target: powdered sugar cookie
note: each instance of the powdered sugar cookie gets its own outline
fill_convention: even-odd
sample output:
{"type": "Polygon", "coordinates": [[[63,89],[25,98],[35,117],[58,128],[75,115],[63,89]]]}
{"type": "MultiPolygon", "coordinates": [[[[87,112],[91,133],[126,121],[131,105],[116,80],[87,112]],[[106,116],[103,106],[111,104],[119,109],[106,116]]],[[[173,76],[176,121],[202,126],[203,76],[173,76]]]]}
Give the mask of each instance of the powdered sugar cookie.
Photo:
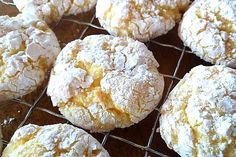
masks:
{"type": "Polygon", "coordinates": [[[67,124],[58,124],[54,125],[40,126],[29,124],[17,130],[13,136],[10,142],[4,150],[2,157],[30,157],[55,157],[53,156],[60,157],[109,157],[109,154],[107,152],[97,140],[90,135],[84,131],[80,129],[67,124]]]}
{"type": "Polygon", "coordinates": [[[170,94],[167,100],[164,104],[161,111],[162,115],[160,118],[160,129],[161,135],[167,144],[169,148],[173,149],[182,156],[196,156],[200,157],[211,156],[218,156],[236,157],[236,142],[235,144],[236,133],[236,70],[224,66],[216,65],[211,67],[199,66],[192,69],[177,85],[170,94]]]}
{"type": "Polygon", "coordinates": [[[100,23],[110,34],[118,36],[128,36],[141,41],[147,41],[158,36],[165,34],[175,26],[175,23],[179,21],[181,17],[181,12],[185,10],[188,6],[190,1],[188,0],[125,0],[127,1],[121,0],[98,0],[96,10],[96,15],[99,19],[100,23]]]}
{"type": "Polygon", "coordinates": [[[144,44],[129,38],[124,38],[114,37],[107,35],[94,35],[85,38],[84,40],[77,40],[70,43],[62,50],[57,59],[54,69],[52,70],[47,93],[50,96],[54,106],[58,106],[61,113],[71,122],[76,125],[94,132],[108,131],[117,127],[122,128],[127,127],[144,119],[156,106],[161,98],[164,86],[163,76],[159,74],[157,69],[158,65],[151,51],[148,50],[144,44]]]}
{"type": "Polygon", "coordinates": [[[21,15],[16,16],[18,17],[0,16],[0,101],[4,100],[23,96],[33,91],[42,83],[45,78],[46,73],[50,67],[53,63],[60,50],[59,44],[57,38],[44,22],[40,20],[30,19],[30,15],[26,18],[21,15]]]}
{"type": "Polygon", "coordinates": [[[57,22],[61,19],[64,14],[66,16],[71,15],[75,15],[89,10],[94,7],[97,1],[98,0],[77,0],[73,1],[69,0],[13,0],[14,3],[19,10],[21,12],[25,14],[30,14],[35,16],[47,22],[48,23],[57,22]]]}
{"type": "Polygon", "coordinates": [[[190,47],[195,54],[206,61],[210,62],[213,64],[221,64],[236,68],[236,1],[228,0],[216,0],[213,2],[210,0],[199,0],[194,2],[190,8],[185,14],[179,28],[179,35],[182,40],[186,46],[190,47]]]}

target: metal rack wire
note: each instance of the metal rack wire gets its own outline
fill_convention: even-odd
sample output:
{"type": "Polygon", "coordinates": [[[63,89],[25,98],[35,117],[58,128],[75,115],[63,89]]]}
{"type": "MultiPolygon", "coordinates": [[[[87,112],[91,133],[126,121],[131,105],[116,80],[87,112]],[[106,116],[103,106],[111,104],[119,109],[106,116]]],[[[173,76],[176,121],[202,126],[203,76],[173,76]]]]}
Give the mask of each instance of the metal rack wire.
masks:
{"type": "MultiPolygon", "coordinates": [[[[153,149],[151,146],[152,143],[154,138],[154,134],[157,132],[158,134],[158,122],[160,115],[160,107],[163,105],[158,105],[158,107],[154,110],[158,111],[154,122],[152,126],[151,132],[148,138],[146,145],[141,145],[124,138],[114,135],[110,132],[101,134],[103,137],[102,142],[101,142],[104,147],[109,139],[111,138],[127,144],[138,149],[139,149],[144,152],[144,157],[149,157],[150,155],[155,156],[168,157],[164,153],[153,149]]],[[[158,42],[154,40],[151,40],[150,43],[160,46],[172,49],[179,51],[180,57],[179,55],[178,61],[175,67],[174,72],[172,75],[164,74],[162,75],[166,78],[171,79],[171,83],[168,87],[164,87],[168,90],[164,96],[163,94],[164,100],[166,100],[171,90],[174,85],[174,81],[178,81],[181,79],[177,77],[177,74],[184,56],[187,53],[192,53],[189,51],[187,51],[185,47],[180,48],[173,45],[165,44],[158,42]]],[[[18,126],[18,128],[24,125],[31,115],[34,110],[38,110],[44,112],[45,112],[53,116],[66,120],[63,116],[48,109],[41,107],[37,106],[39,102],[42,98],[46,91],[47,87],[45,87],[33,103],[29,103],[23,100],[19,99],[14,99],[10,101],[15,102],[26,106],[30,108],[29,109],[25,116],[23,120],[18,126]]],[[[99,26],[93,24],[93,23],[95,19],[95,15],[91,18],[89,23],[81,21],[79,21],[71,19],[62,19],[62,20],[71,22],[86,26],[79,38],[81,39],[83,38],[90,27],[100,30],[105,30],[99,26]]],[[[8,5],[12,5],[13,4],[2,0],[0,2],[4,3],[8,5]]],[[[3,143],[3,144],[7,145],[8,141],[1,139],[3,143]]],[[[147,46],[149,45],[148,43],[147,46]]]]}

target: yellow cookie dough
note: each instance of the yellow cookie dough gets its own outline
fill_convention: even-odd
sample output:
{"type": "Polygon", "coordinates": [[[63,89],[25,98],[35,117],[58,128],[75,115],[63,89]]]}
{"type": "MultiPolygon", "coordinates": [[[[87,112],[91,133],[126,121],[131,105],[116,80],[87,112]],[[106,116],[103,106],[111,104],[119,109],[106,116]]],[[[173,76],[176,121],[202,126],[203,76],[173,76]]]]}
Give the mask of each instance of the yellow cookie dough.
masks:
{"type": "Polygon", "coordinates": [[[10,142],[4,150],[2,157],[109,157],[108,153],[97,140],[90,135],[84,131],[80,129],[67,124],[59,124],[43,126],[39,126],[31,124],[29,124],[17,130],[14,134],[10,142]]]}
{"type": "Polygon", "coordinates": [[[164,86],[164,80],[157,70],[158,64],[150,50],[142,43],[129,38],[123,38],[106,35],[93,35],[87,37],[83,40],[76,40],[68,44],[59,55],[53,70],[52,70],[47,93],[50,96],[54,106],[58,106],[60,111],[71,123],[94,132],[108,131],[118,127],[119,128],[127,127],[144,119],[149,113],[153,111],[161,98],[164,86]]]}

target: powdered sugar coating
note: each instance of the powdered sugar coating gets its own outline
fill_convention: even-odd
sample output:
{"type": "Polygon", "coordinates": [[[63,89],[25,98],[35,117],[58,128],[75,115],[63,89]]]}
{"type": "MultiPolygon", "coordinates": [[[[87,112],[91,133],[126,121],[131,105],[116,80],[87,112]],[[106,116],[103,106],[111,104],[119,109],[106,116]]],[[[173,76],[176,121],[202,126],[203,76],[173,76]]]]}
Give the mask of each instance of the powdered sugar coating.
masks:
{"type": "Polygon", "coordinates": [[[0,16],[0,101],[13,98],[20,97],[29,93],[33,91],[42,83],[45,78],[45,74],[53,63],[60,50],[59,44],[55,35],[48,27],[43,21],[34,19],[29,16],[25,17],[21,15],[11,18],[8,16],[0,16]]]}
{"type": "Polygon", "coordinates": [[[210,62],[213,64],[219,64],[226,65],[231,67],[236,68],[236,6],[236,1],[228,0],[216,0],[213,2],[210,0],[199,0],[194,2],[194,3],[190,8],[184,15],[183,19],[179,28],[179,35],[182,40],[186,46],[190,47],[195,54],[206,61],[210,62]]]}
{"type": "Polygon", "coordinates": [[[128,36],[135,39],[142,41],[147,41],[161,35],[165,34],[175,26],[175,23],[179,21],[181,17],[181,12],[185,10],[188,6],[190,2],[189,0],[125,0],[127,1],[121,0],[98,0],[96,8],[96,15],[100,23],[110,34],[118,36],[128,36]]]}
{"type": "Polygon", "coordinates": [[[66,16],[71,15],[75,15],[80,13],[89,11],[90,9],[94,7],[97,1],[98,0],[72,0],[74,1],[68,0],[13,0],[14,3],[19,10],[21,12],[25,14],[30,14],[35,16],[47,22],[48,23],[57,22],[61,19],[64,14],[66,16]]]}
{"type": "Polygon", "coordinates": [[[158,65],[151,51],[148,50],[144,44],[129,38],[114,37],[107,35],[95,35],[86,37],[84,40],[77,40],[70,43],[62,50],[57,59],[54,69],[52,70],[47,93],[51,98],[54,106],[58,106],[60,111],[68,120],[74,124],[94,132],[108,131],[118,127],[124,128],[138,122],[146,117],[156,106],[161,98],[164,86],[163,76],[159,74],[157,69],[158,65]]]}
{"type": "Polygon", "coordinates": [[[235,144],[236,135],[236,70],[219,65],[209,66],[211,67],[199,66],[194,68],[187,74],[184,77],[171,92],[167,100],[164,104],[161,111],[162,114],[160,118],[160,129],[161,135],[167,144],[169,148],[173,149],[182,156],[196,156],[200,157],[211,156],[224,157],[222,156],[232,157],[236,156],[236,142],[235,144]]]}
{"type": "Polygon", "coordinates": [[[14,134],[10,142],[4,150],[2,157],[21,157],[25,156],[44,157],[80,157],[84,156],[89,157],[89,156],[94,157],[109,157],[108,153],[97,140],[87,133],[81,129],[72,126],[67,124],[59,124],[43,126],[39,126],[31,124],[29,124],[17,130],[14,134]]]}

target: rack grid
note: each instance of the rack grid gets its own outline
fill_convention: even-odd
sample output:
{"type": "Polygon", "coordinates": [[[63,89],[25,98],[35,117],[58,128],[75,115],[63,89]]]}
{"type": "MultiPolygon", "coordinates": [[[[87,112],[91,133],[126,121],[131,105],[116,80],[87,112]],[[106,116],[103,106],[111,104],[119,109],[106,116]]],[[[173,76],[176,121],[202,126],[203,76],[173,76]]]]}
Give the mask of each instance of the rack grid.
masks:
{"type": "MultiPolygon", "coordinates": [[[[162,73],[165,79],[169,83],[165,87],[165,91],[163,95],[163,99],[155,110],[153,121],[149,130],[151,130],[146,140],[146,144],[139,144],[129,139],[113,134],[113,132],[103,133],[99,135],[103,137],[99,140],[105,148],[108,144],[109,146],[108,141],[111,139],[121,142],[139,150],[141,156],[147,157],[152,156],[159,156],[163,157],[174,156],[179,156],[172,152],[167,155],[165,151],[167,147],[162,150],[156,150],[152,145],[156,135],[160,137],[159,129],[159,125],[158,123],[160,115],[160,109],[163,103],[167,98],[171,90],[175,85],[181,78],[177,75],[183,63],[183,59],[186,55],[191,55],[191,51],[190,51],[184,46],[179,47],[172,44],[165,44],[154,39],[144,44],[146,44],[149,49],[152,46],[156,46],[165,48],[177,54],[174,55],[177,56],[177,62],[170,71],[173,71],[172,74],[162,73]]],[[[45,97],[47,87],[47,83],[45,85],[37,97],[36,96],[33,102],[26,101],[23,99],[16,99],[10,100],[10,103],[17,103],[25,106],[29,109],[24,115],[22,121],[18,124],[17,128],[18,128],[26,124],[31,117],[32,113],[37,110],[48,114],[54,117],[61,119],[66,123],[69,123],[62,115],[45,107],[41,107],[37,104],[45,97]]],[[[104,31],[104,29],[100,27],[96,20],[94,12],[93,15],[88,22],[81,21],[73,19],[74,18],[63,17],[62,21],[69,22],[79,25],[83,25],[84,27],[81,33],[78,38],[81,39],[85,37],[89,30],[89,29],[100,30],[104,31]]],[[[5,1],[1,0],[0,3],[4,3],[5,7],[9,5],[15,5],[10,2],[5,1]]],[[[194,57],[193,61],[197,61],[195,64],[201,63],[206,64],[194,56],[190,57],[194,57]]],[[[3,138],[2,141],[5,147],[9,141],[3,138]]],[[[64,45],[67,43],[62,43],[60,44],[64,45]]],[[[189,70],[191,67],[186,68],[189,70]]],[[[56,25],[53,29],[57,27],[56,25]]],[[[160,66],[165,66],[164,64],[160,66]]],[[[52,104],[47,104],[50,105],[52,104]]],[[[163,145],[163,140],[162,143],[163,145]]]]}

